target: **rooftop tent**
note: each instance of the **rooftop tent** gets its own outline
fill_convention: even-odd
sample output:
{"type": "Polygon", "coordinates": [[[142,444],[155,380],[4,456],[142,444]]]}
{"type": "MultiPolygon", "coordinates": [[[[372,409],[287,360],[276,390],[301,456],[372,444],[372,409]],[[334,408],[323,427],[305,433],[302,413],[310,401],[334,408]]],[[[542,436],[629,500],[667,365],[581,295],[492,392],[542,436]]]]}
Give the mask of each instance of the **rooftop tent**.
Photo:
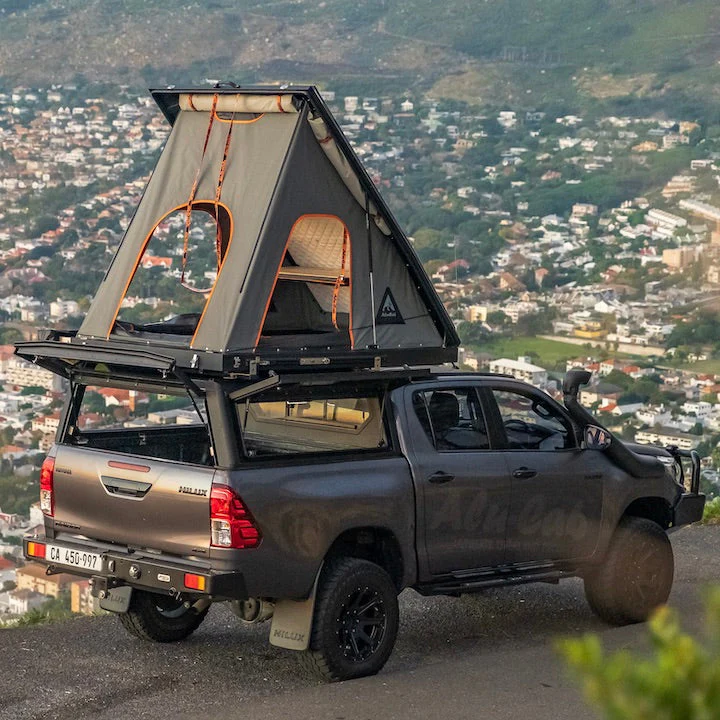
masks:
{"type": "Polygon", "coordinates": [[[123,342],[235,356],[268,358],[319,354],[352,360],[380,356],[385,364],[419,364],[455,360],[459,342],[454,328],[411,247],[315,89],[219,88],[211,90],[159,90],[152,93],[174,127],[141,201],[74,342],[123,342]],[[159,308],[157,321],[140,325],[127,321],[137,300],[159,308]],[[150,279],[169,296],[149,295],[150,279]]]}

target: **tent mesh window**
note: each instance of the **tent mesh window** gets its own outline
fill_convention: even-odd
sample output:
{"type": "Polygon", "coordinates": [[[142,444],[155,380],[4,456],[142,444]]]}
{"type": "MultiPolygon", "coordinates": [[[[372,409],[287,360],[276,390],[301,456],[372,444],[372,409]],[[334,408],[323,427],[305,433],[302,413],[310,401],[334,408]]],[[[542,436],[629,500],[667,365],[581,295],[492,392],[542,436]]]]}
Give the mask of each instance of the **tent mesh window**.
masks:
{"type": "Polygon", "coordinates": [[[187,206],[177,208],[164,216],[155,226],[146,241],[120,307],[118,317],[121,331],[123,322],[132,323],[141,331],[163,332],[169,335],[191,336],[195,329],[217,279],[218,271],[228,249],[232,232],[232,219],[228,208],[221,203],[216,205],[213,201],[193,201],[189,227],[186,235],[187,206]]]}
{"type": "Polygon", "coordinates": [[[289,236],[264,321],[260,342],[280,343],[283,336],[307,335],[322,336],[322,341],[330,344],[352,347],[351,315],[350,237],[346,226],[338,217],[329,215],[303,215],[295,222],[289,236]]]}

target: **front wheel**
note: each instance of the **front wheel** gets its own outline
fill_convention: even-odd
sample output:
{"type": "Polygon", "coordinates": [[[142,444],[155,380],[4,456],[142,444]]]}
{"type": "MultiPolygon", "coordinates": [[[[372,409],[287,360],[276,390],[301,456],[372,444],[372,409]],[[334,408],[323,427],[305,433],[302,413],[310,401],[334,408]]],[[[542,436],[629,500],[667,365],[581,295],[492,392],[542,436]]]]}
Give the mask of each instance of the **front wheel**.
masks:
{"type": "Polygon", "coordinates": [[[175,642],[185,639],[198,628],[207,615],[208,607],[198,612],[192,607],[186,607],[183,602],[170,596],[134,589],[128,611],[118,615],[121,623],[126,630],[135,636],[145,640],[164,643],[175,642]]]}
{"type": "Polygon", "coordinates": [[[606,557],[602,565],[585,576],[585,594],[591,609],[606,622],[619,625],[645,621],[654,609],[667,601],[672,587],[674,571],[674,560],[672,547],[666,532],[656,523],[645,518],[627,517],[621,520],[610,543],[606,557]]]}
{"type": "Polygon", "coordinates": [[[309,648],[303,655],[304,664],[315,674],[327,680],[338,681],[373,675],[383,667],[392,652],[399,626],[399,613],[396,588],[386,570],[371,562],[355,558],[339,558],[328,563],[323,570],[318,588],[309,648]]]}

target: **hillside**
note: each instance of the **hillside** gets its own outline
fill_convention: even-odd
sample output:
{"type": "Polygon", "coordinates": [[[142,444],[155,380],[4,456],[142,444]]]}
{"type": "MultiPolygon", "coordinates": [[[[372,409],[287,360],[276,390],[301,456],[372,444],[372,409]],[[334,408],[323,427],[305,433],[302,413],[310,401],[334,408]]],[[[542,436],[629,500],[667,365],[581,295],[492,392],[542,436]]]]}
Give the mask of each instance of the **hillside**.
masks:
{"type": "Polygon", "coordinates": [[[644,111],[682,107],[685,114],[717,116],[720,88],[715,79],[720,59],[720,7],[715,0],[572,0],[488,0],[404,1],[306,0],[210,0],[206,3],[162,0],[5,0],[0,11],[0,82],[5,85],[68,81],[81,72],[88,80],[119,82],[137,86],[167,82],[198,82],[208,77],[249,81],[312,81],[360,91],[414,88],[473,102],[506,103],[531,107],[555,105],[581,109],[602,105],[632,110],[639,99],[644,111]]]}

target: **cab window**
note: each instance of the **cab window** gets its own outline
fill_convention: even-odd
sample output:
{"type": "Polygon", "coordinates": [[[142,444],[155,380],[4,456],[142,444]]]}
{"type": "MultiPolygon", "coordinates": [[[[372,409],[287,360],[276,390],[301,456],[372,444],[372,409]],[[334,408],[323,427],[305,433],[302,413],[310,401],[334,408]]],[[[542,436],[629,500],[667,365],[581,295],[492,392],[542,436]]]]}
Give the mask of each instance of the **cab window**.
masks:
{"type": "Polygon", "coordinates": [[[441,452],[471,450],[488,450],[490,446],[484,417],[478,402],[476,392],[471,388],[459,388],[430,391],[416,391],[413,396],[413,404],[417,417],[427,436],[436,449],[441,452]]]}
{"type": "Polygon", "coordinates": [[[546,451],[568,449],[576,446],[573,429],[569,421],[550,404],[539,398],[507,390],[494,389],[493,392],[500,414],[509,449],[537,450],[546,451]]]}

